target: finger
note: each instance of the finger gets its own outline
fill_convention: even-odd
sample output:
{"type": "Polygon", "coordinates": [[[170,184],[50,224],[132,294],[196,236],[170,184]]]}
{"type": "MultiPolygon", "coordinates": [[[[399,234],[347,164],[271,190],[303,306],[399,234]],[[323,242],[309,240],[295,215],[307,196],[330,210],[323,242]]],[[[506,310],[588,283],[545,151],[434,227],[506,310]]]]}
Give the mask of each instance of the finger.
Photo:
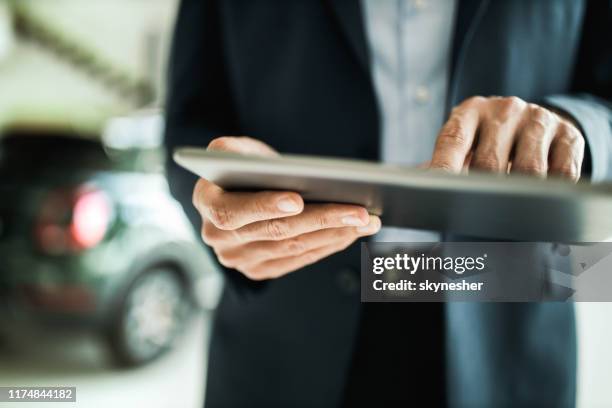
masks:
{"type": "Polygon", "coordinates": [[[285,192],[265,191],[252,193],[234,192],[227,192],[218,186],[204,179],[200,179],[194,188],[193,203],[202,216],[210,220],[217,228],[225,230],[233,230],[254,222],[298,214],[303,210],[304,204],[300,195],[292,192],[285,192]]]}
{"type": "Polygon", "coordinates": [[[364,227],[351,227],[333,228],[311,232],[287,239],[278,241],[258,241],[219,250],[217,254],[221,262],[227,265],[254,265],[274,259],[294,256],[298,256],[315,249],[333,244],[339,241],[352,241],[360,237],[375,234],[380,229],[381,223],[379,218],[375,216],[370,216],[370,221],[368,225],[364,227]]]}
{"type": "Polygon", "coordinates": [[[246,154],[268,156],[277,156],[279,153],[266,144],[258,140],[244,136],[240,137],[224,136],[215,139],[210,142],[207,148],[210,151],[222,151],[233,152],[242,154],[246,154]]]}
{"type": "Polygon", "coordinates": [[[557,132],[551,144],[549,162],[549,174],[559,176],[575,182],[579,180],[581,173],[581,169],[584,155],[585,141],[579,130],[569,123],[563,123],[557,128],[557,132]]]}
{"type": "Polygon", "coordinates": [[[442,128],[437,138],[431,163],[431,168],[436,168],[456,173],[461,171],[467,156],[471,149],[478,129],[479,119],[479,115],[478,106],[483,100],[479,97],[469,99],[454,109],[449,119],[442,128]]]}
{"type": "Polygon", "coordinates": [[[514,156],[512,162],[511,172],[527,174],[545,178],[548,170],[548,157],[551,142],[556,130],[557,122],[554,114],[543,108],[538,106],[533,106],[528,109],[526,118],[522,125],[516,138],[516,143],[514,156]]]}
{"type": "Polygon", "coordinates": [[[477,144],[470,164],[470,168],[491,172],[497,172],[506,173],[513,147],[516,130],[521,118],[521,113],[524,108],[525,102],[517,98],[502,98],[496,99],[496,108],[492,113],[491,117],[481,120],[477,144]]]}
{"type": "Polygon", "coordinates": [[[253,223],[240,228],[236,232],[242,242],[247,242],[263,240],[281,240],[294,237],[303,234],[324,229],[351,226],[365,226],[369,221],[369,216],[366,209],[360,206],[340,204],[308,204],[300,214],[295,216],[253,223]]]}
{"type": "Polygon", "coordinates": [[[251,279],[258,280],[277,278],[293,271],[315,263],[322,259],[347,248],[357,238],[349,240],[341,241],[337,241],[329,245],[311,250],[298,256],[281,258],[263,262],[257,265],[248,267],[241,270],[245,275],[251,279]]]}

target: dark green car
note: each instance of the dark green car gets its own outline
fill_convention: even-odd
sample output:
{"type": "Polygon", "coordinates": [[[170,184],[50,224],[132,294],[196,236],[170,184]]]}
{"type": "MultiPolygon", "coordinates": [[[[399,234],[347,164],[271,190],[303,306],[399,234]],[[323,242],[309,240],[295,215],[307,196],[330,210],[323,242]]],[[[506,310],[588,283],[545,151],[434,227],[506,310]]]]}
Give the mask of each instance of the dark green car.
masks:
{"type": "Polygon", "coordinates": [[[153,359],[171,346],[185,325],[193,305],[213,304],[220,283],[206,252],[177,202],[171,197],[158,161],[159,149],[133,149],[113,154],[98,141],[78,137],[67,132],[19,129],[6,133],[0,139],[0,334],[9,337],[25,333],[29,335],[82,328],[100,333],[108,342],[118,362],[124,365],[138,365],[153,359]]]}

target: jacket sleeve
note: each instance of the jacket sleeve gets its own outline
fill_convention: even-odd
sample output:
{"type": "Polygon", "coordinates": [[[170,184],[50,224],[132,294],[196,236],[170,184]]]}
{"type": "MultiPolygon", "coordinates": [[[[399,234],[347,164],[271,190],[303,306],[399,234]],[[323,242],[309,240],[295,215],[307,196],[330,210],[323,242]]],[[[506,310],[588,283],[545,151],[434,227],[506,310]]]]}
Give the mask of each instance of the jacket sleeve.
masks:
{"type": "Polygon", "coordinates": [[[587,143],[585,169],[590,175],[593,182],[612,180],[612,42],[608,39],[612,38],[612,0],[593,0],[588,2],[583,23],[583,30],[580,48],[577,59],[571,93],[563,95],[552,95],[545,98],[545,103],[571,115],[579,125],[587,143]]]}
{"type": "MultiPolygon", "coordinates": [[[[166,150],[166,171],[171,193],[178,200],[198,234],[201,228],[201,218],[192,204],[193,189],[198,178],[174,163],[171,156],[175,148],[181,146],[197,146],[206,147],[211,140],[222,135],[234,135],[239,133],[238,123],[228,79],[219,20],[218,4],[216,0],[182,0],[180,4],[172,46],[168,75],[168,95],[166,105],[166,125],[164,142],[166,150]]],[[[224,267],[217,262],[218,268],[224,272],[227,284],[239,292],[263,287],[263,283],[250,281],[239,272],[224,267]]]]}

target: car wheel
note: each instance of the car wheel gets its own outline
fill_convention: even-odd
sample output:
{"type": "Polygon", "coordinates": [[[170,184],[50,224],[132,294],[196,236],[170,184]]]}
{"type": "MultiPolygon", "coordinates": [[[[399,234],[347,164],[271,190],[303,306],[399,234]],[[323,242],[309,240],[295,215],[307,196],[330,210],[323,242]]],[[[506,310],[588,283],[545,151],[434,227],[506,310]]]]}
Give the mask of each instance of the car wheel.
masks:
{"type": "Polygon", "coordinates": [[[147,271],[138,277],[132,284],[123,298],[110,330],[110,346],[118,364],[122,366],[137,366],[153,360],[171,347],[184,327],[191,308],[189,300],[185,293],[185,286],[176,272],[170,269],[158,268],[147,271]]]}

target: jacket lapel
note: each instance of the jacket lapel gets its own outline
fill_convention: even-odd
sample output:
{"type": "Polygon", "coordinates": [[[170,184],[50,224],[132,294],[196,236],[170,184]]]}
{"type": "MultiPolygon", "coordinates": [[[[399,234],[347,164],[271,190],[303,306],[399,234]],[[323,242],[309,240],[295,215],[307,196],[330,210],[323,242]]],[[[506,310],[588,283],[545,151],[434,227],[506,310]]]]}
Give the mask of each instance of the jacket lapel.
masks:
{"type": "MultiPolygon", "coordinates": [[[[359,0],[323,0],[328,4],[337,20],[343,34],[352,50],[356,56],[360,66],[369,72],[369,52],[365,32],[363,11],[359,0]]],[[[462,63],[461,56],[469,43],[474,30],[486,10],[489,0],[458,0],[451,58],[451,73],[450,88],[448,94],[448,102],[452,101],[455,93],[455,88],[454,84],[457,77],[457,72],[462,63]]]]}
{"type": "Polygon", "coordinates": [[[490,0],[457,0],[457,8],[451,58],[451,72],[449,86],[449,90],[447,96],[447,107],[450,108],[449,104],[455,99],[457,74],[462,64],[462,56],[470,42],[478,23],[484,14],[490,0]]]}
{"type": "Polygon", "coordinates": [[[340,26],[342,32],[352,50],[356,55],[359,65],[364,69],[369,71],[369,53],[366,39],[362,8],[359,0],[324,0],[330,7],[340,26]]]}

